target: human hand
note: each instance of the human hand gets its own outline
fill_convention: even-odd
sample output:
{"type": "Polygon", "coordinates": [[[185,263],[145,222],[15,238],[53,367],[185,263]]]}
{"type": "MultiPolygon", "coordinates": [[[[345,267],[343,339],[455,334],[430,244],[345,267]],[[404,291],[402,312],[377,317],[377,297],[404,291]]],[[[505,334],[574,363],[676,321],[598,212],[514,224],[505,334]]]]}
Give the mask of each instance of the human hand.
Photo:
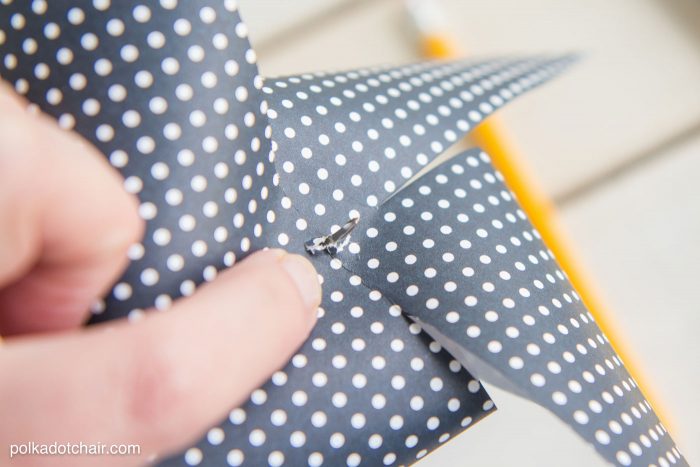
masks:
{"type": "Polygon", "coordinates": [[[31,442],[140,444],[141,456],[14,457],[10,465],[110,465],[143,464],[150,456],[166,454],[198,438],[231,408],[239,404],[276,369],[282,366],[307,336],[314,323],[322,294],[314,269],[306,259],[277,249],[256,253],[202,287],[190,297],[179,299],[166,313],[147,313],[139,323],[116,322],[83,328],[91,301],[105,293],[126,267],[126,249],[143,235],[143,224],[137,214],[137,200],[124,191],[120,177],[94,148],[75,134],[59,129],[50,117],[26,110],[28,105],[3,85],[0,91],[0,334],[6,338],[0,345],[0,444],[8,456],[10,444],[31,442]]]}

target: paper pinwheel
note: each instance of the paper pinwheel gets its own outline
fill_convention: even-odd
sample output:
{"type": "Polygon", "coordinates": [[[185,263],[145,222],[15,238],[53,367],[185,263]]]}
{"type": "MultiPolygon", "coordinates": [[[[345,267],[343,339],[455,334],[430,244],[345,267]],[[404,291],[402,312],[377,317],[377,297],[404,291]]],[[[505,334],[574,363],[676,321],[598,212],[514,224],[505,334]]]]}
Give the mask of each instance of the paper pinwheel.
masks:
{"type": "Polygon", "coordinates": [[[685,464],[681,454],[505,185],[486,154],[474,148],[428,170],[423,169],[495,109],[556,74],[572,60],[568,57],[433,63],[262,80],[233,0],[89,2],[5,1],[0,14],[1,75],[65,128],[74,129],[97,146],[123,175],[126,190],[138,194],[148,229],[142,242],[131,249],[129,268],[95,312],[93,322],[129,316],[133,318],[149,307],[163,309],[251,251],[277,245],[302,254],[308,248],[323,280],[324,298],[317,327],[289,364],[185,454],[162,461],[166,465],[394,465],[411,463],[492,412],[494,405],[476,378],[482,378],[532,400],[555,413],[609,461],[623,465],[685,464]]]}

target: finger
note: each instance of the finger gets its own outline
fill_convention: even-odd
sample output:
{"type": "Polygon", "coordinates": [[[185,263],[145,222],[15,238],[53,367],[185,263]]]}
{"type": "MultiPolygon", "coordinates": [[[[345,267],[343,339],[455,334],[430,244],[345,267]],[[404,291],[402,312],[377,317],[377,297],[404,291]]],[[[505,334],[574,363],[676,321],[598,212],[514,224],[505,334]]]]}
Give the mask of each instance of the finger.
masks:
{"type": "MultiPolygon", "coordinates": [[[[313,324],[321,293],[315,270],[305,258],[276,250],[256,254],[201,288],[193,296],[178,301],[170,311],[147,313],[142,321],[134,324],[99,325],[87,330],[62,333],[54,337],[19,337],[8,339],[0,350],[0,372],[3,376],[0,395],[0,445],[22,440],[121,443],[135,443],[141,446],[142,458],[101,458],[99,465],[123,465],[126,461],[138,463],[151,453],[167,453],[197,439],[208,428],[225,416],[227,410],[238,405],[276,369],[282,366],[306,337],[313,324]]],[[[76,465],[83,458],[53,458],[57,465],[76,465]]],[[[32,459],[14,458],[29,464],[32,459]]]]}
{"type": "Polygon", "coordinates": [[[5,335],[67,328],[82,323],[91,301],[102,295],[127,264],[127,247],[140,238],[144,226],[138,216],[136,199],[124,190],[119,174],[111,168],[97,150],[76,135],[60,129],[49,117],[27,111],[25,103],[5,89],[0,89],[0,226],[0,333],[5,335]]]}

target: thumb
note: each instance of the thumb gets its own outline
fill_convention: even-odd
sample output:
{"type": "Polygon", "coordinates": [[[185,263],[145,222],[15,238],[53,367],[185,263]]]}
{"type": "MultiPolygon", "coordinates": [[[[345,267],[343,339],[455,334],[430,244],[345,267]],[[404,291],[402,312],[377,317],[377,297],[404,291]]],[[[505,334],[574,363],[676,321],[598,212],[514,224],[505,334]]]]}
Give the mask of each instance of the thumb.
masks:
{"type": "MultiPolygon", "coordinates": [[[[193,296],[178,300],[170,311],[149,313],[141,322],[97,325],[86,330],[39,336],[9,338],[0,349],[0,374],[4,375],[0,389],[0,444],[34,441],[38,443],[67,442],[140,444],[141,457],[54,457],[44,459],[59,465],[122,465],[126,462],[140,463],[151,454],[163,455],[197,439],[203,431],[221,419],[232,407],[240,404],[277,369],[281,367],[307,336],[314,322],[321,292],[314,269],[306,259],[277,249],[254,254],[230,270],[221,273],[216,280],[199,288],[193,296]]],[[[37,459],[14,457],[12,465],[31,465],[37,459]]]]}

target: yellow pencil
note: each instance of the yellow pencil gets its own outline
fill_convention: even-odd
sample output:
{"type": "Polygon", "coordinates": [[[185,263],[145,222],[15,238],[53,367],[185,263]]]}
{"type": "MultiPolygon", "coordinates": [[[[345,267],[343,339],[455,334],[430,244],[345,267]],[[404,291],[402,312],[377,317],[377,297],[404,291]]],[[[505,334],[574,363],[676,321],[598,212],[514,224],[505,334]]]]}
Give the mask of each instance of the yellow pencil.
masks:
{"type": "MultiPolygon", "coordinates": [[[[595,319],[599,327],[606,335],[629,371],[664,424],[670,429],[670,418],[664,408],[648,380],[644,378],[639,365],[634,361],[622,335],[606,308],[594,283],[586,273],[574,252],[573,246],[557,218],[555,206],[542,188],[527,162],[516,149],[499,120],[492,115],[472,131],[471,136],[476,144],[488,153],[497,169],[503,174],[505,180],[545,242],[554,254],[561,267],[595,319]]],[[[409,0],[406,4],[420,34],[420,42],[423,55],[428,58],[439,59],[455,58],[461,55],[459,49],[453,40],[444,33],[446,20],[437,6],[431,0],[409,0]]]]}

